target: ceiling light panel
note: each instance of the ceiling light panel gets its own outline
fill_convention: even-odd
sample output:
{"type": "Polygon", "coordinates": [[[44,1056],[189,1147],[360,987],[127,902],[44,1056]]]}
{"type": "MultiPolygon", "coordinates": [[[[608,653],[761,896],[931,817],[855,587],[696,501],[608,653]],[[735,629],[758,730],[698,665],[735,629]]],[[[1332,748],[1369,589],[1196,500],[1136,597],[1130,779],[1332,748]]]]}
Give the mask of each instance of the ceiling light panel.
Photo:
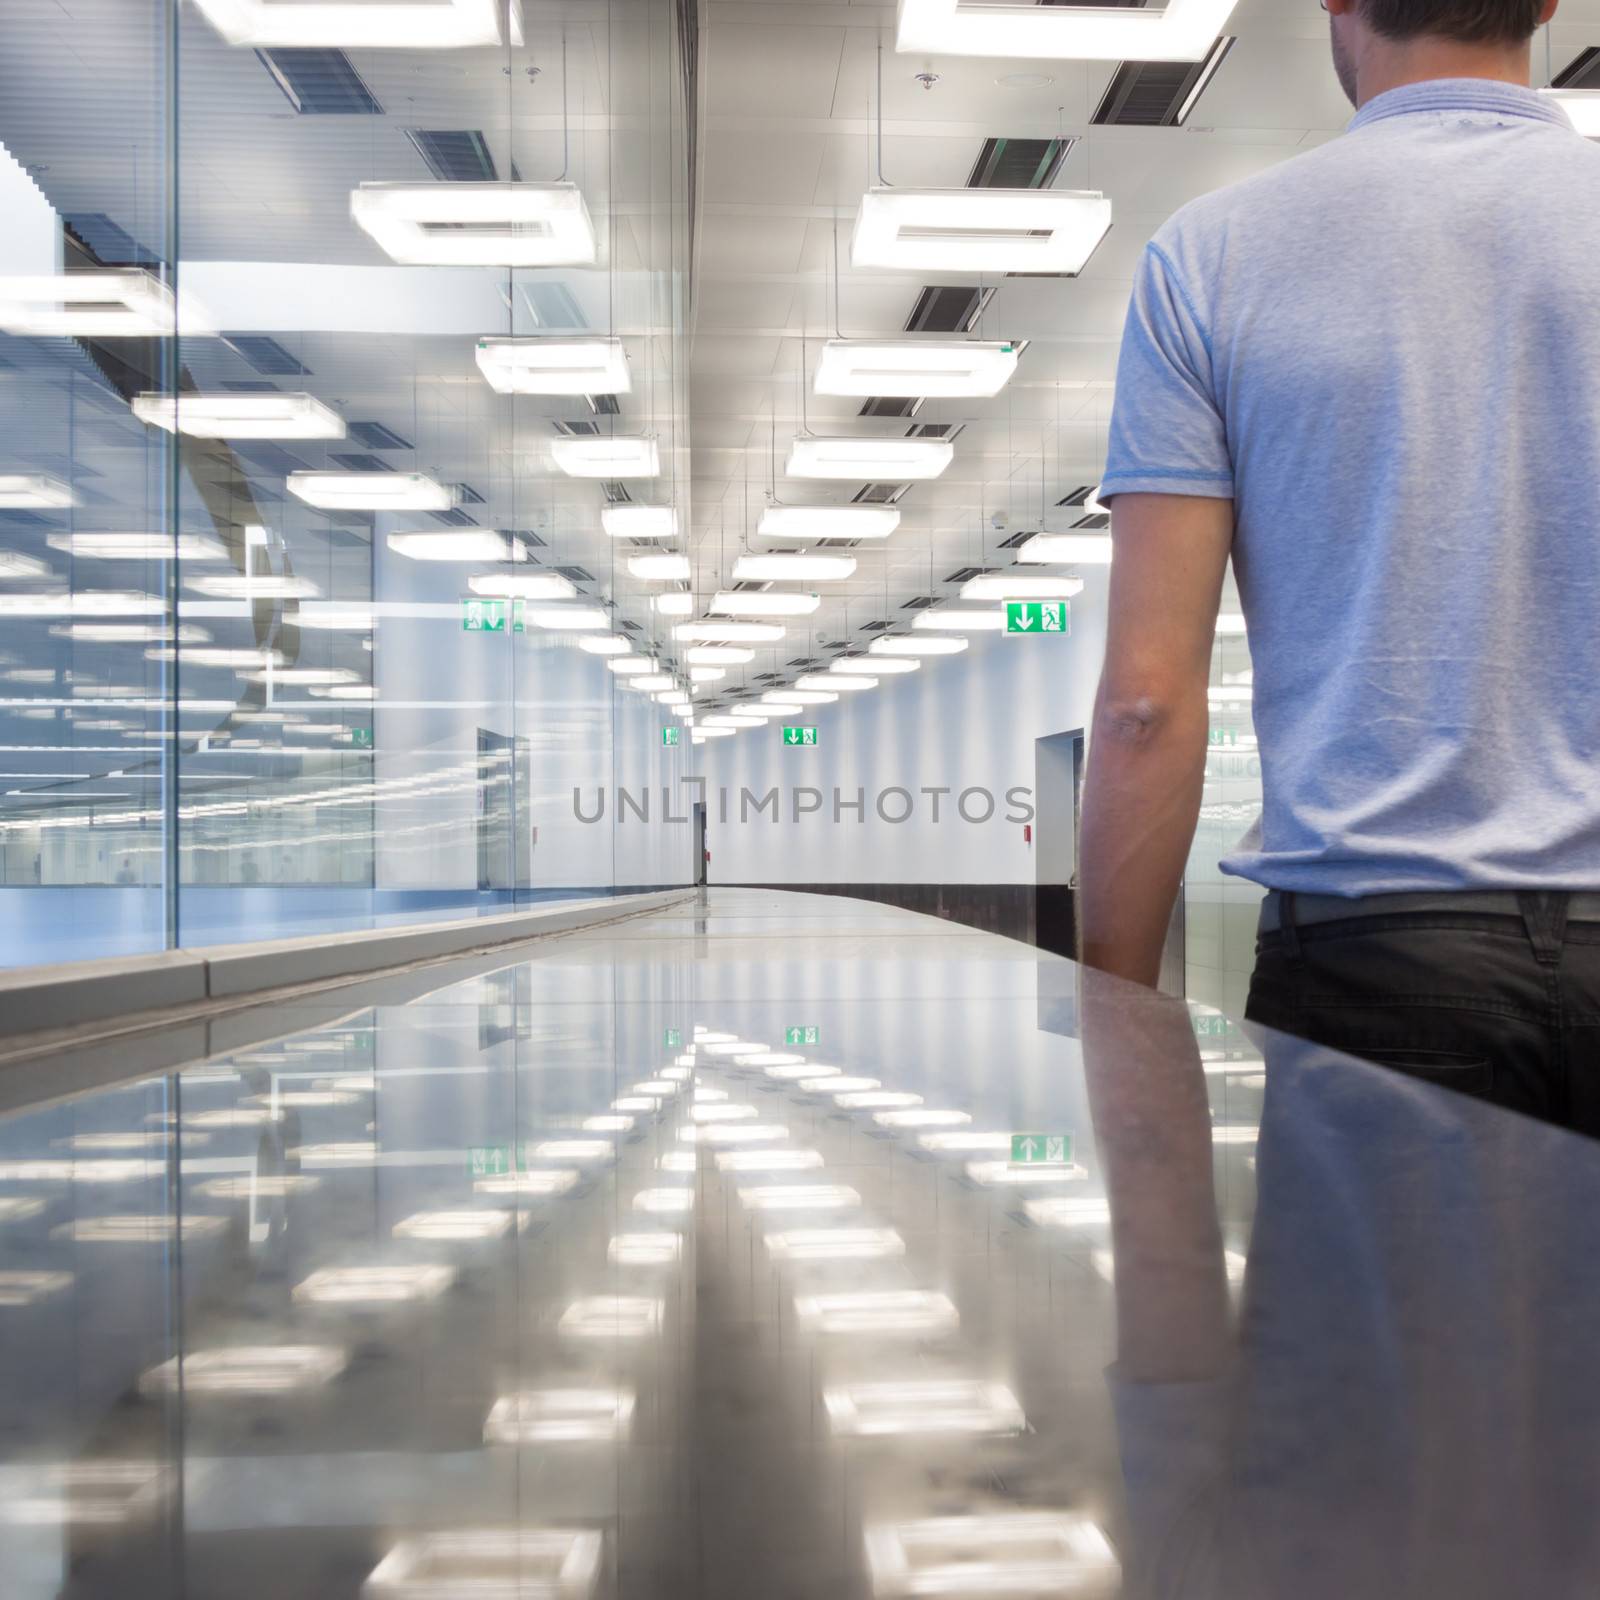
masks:
{"type": "Polygon", "coordinates": [[[833,674],[858,674],[865,670],[878,675],[892,675],[909,673],[920,669],[921,662],[904,653],[874,651],[872,660],[859,657],[843,658],[832,663],[828,671],[833,674]]]}
{"type": "Polygon", "coordinates": [[[47,337],[161,337],[176,331],[176,305],[171,289],[144,269],[129,269],[37,276],[0,276],[0,331],[17,335],[47,337]]]}
{"type": "Polygon", "coordinates": [[[611,538],[668,539],[676,537],[678,530],[677,513],[673,507],[635,504],[606,506],[601,513],[601,521],[604,532],[611,538]]]}
{"type": "Polygon", "coordinates": [[[969,647],[969,640],[956,636],[937,636],[923,639],[895,637],[879,638],[869,646],[869,657],[885,658],[882,663],[874,662],[871,670],[880,670],[890,660],[897,658],[951,655],[963,652],[969,647]]]}
{"type": "Polygon", "coordinates": [[[527,619],[540,628],[553,631],[582,632],[605,630],[611,626],[611,619],[607,609],[597,605],[553,607],[536,607],[527,612],[527,619]]]}
{"type": "Polygon", "coordinates": [[[1019,576],[1007,572],[975,576],[963,586],[959,597],[964,601],[1018,601],[1070,599],[1081,593],[1084,587],[1083,579],[1069,577],[1019,576]]]}
{"type": "Polygon", "coordinates": [[[813,614],[821,604],[819,595],[780,591],[752,592],[718,591],[710,602],[708,609],[733,615],[754,616],[803,616],[813,614]]]}
{"type": "Polygon", "coordinates": [[[661,472],[657,442],[652,438],[633,436],[596,437],[560,437],[553,442],[552,451],[556,465],[569,476],[590,478],[617,479],[655,477],[661,472]]]}
{"type": "Polygon", "coordinates": [[[856,692],[870,689],[878,686],[878,678],[872,677],[829,673],[803,676],[797,682],[797,687],[804,692],[828,692],[832,698],[835,691],[856,692]]]}
{"type": "Polygon", "coordinates": [[[772,506],[762,511],[757,530],[759,536],[777,539],[867,539],[888,538],[898,527],[902,516],[898,508],[882,506],[772,506]]]}
{"type": "Polygon", "coordinates": [[[498,393],[560,395],[623,394],[631,392],[630,374],[622,340],[611,338],[579,339],[537,337],[533,338],[487,338],[478,340],[474,358],[487,381],[498,393]]]}
{"type": "Polygon", "coordinates": [[[686,592],[672,592],[651,597],[651,609],[663,616],[690,616],[695,609],[693,596],[686,592]]]}
{"type": "Polygon", "coordinates": [[[721,645],[697,645],[685,651],[685,659],[690,665],[719,666],[745,665],[754,659],[755,651],[749,648],[721,645]]]}
{"type": "Polygon", "coordinates": [[[326,510],[406,510],[431,511],[452,509],[456,490],[425,474],[384,471],[354,472],[297,471],[289,473],[285,483],[289,492],[309,505],[326,510]]]}
{"type": "Polygon", "coordinates": [[[1113,555],[1113,540],[1109,533],[1039,533],[1016,549],[1017,562],[1031,564],[1072,563],[1087,565],[1109,565],[1113,555]]]}
{"type": "Polygon", "coordinates": [[[1160,10],[1102,7],[1045,7],[973,3],[969,0],[899,0],[896,48],[898,52],[1062,60],[1100,60],[1197,61],[1209,52],[1233,11],[1237,0],[1171,0],[1160,10]]]}
{"type": "Polygon", "coordinates": [[[822,438],[806,436],[794,440],[785,470],[790,477],[894,482],[937,478],[950,466],[955,451],[948,440],[921,438],[822,438]]]}
{"type": "Polygon", "coordinates": [[[0,474],[0,509],[63,509],[75,505],[75,496],[72,487],[60,479],[41,474],[0,474]]]}
{"type": "Polygon", "coordinates": [[[536,600],[561,600],[573,598],[577,593],[575,586],[560,573],[543,572],[531,574],[485,574],[472,576],[468,581],[470,589],[476,594],[499,598],[518,598],[536,600]]]}
{"type": "Polygon", "coordinates": [[[1010,342],[896,340],[892,341],[829,340],[824,344],[815,377],[815,392],[823,396],[988,398],[998,394],[1015,372],[1019,354],[1010,342]]]}
{"type": "Polygon", "coordinates": [[[352,218],[392,259],[403,264],[525,266],[592,265],[596,257],[596,235],[580,189],[573,183],[450,182],[426,183],[363,183],[351,196],[352,218]]]}
{"type": "Polygon", "coordinates": [[[670,553],[638,556],[628,560],[628,570],[633,577],[646,581],[685,581],[691,576],[692,568],[688,557],[681,554],[670,553]]]}
{"type": "Polygon", "coordinates": [[[346,423],[335,411],[308,393],[194,393],[171,395],[148,393],[135,396],[130,404],[135,415],[148,424],[171,432],[204,438],[280,440],[289,439],[340,439],[346,436],[346,423]]]}
{"type": "Polygon", "coordinates": [[[1550,88],[1538,92],[1556,105],[1568,116],[1577,132],[1589,139],[1600,138],[1600,90],[1586,90],[1550,88]]]}
{"type": "Polygon", "coordinates": [[[852,240],[852,264],[856,267],[909,271],[1011,272],[1075,274],[1081,270],[1112,225],[1112,203],[1099,192],[1020,189],[918,189],[875,187],[864,193],[852,240]]]}
{"type": "Polygon", "coordinates": [[[1003,609],[996,607],[975,607],[945,606],[922,611],[914,618],[913,629],[921,631],[1003,631],[1006,625],[1006,615],[1003,609]]]}
{"type": "Polygon", "coordinates": [[[387,547],[398,554],[414,561],[505,562],[521,559],[525,553],[522,546],[499,531],[471,528],[451,531],[392,533],[387,536],[387,547]]]}
{"type": "MultiPolygon", "coordinates": [[[[402,0],[402,4],[370,0],[194,0],[200,10],[230,45],[260,48],[337,48],[446,49],[496,45],[507,42],[501,32],[502,0],[402,0]]],[[[509,0],[509,43],[523,44],[519,0],[509,0]]]]}
{"type": "Polygon", "coordinates": [[[838,581],[847,579],[856,573],[858,563],[854,558],[804,553],[794,554],[751,554],[737,557],[733,570],[733,581],[838,581]]]}
{"type": "Polygon", "coordinates": [[[778,624],[707,620],[676,624],[673,629],[673,637],[690,642],[774,643],[784,638],[786,630],[778,624]]]}

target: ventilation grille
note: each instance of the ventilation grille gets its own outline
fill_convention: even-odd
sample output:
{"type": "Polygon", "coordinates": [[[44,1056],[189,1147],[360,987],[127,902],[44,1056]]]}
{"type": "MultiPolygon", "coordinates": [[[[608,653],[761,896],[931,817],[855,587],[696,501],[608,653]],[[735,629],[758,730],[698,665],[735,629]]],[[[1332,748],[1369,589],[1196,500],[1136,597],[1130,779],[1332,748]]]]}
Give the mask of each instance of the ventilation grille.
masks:
{"type": "Polygon", "coordinates": [[[936,286],[923,288],[905,325],[907,332],[944,333],[965,333],[971,331],[994,291],[963,287],[936,286]]]}
{"type": "Polygon", "coordinates": [[[220,382],[219,388],[228,392],[251,393],[275,393],[280,392],[277,385],[265,380],[233,380],[220,382]]]}
{"type": "Polygon", "coordinates": [[[924,403],[923,398],[875,398],[865,401],[858,414],[863,417],[894,418],[908,418],[914,416],[924,403]]]}
{"type": "Polygon", "coordinates": [[[964,430],[964,424],[920,424],[908,430],[907,437],[937,439],[955,439],[964,430]]]}
{"type": "Polygon", "coordinates": [[[1125,62],[1118,67],[1092,118],[1092,125],[1109,126],[1167,127],[1182,125],[1236,41],[1223,35],[1201,62],[1125,62]]]}
{"type": "Polygon", "coordinates": [[[573,565],[555,567],[553,570],[573,583],[585,583],[594,581],[594,575],[582,566],[573,565]]]}
{"type": "Polygon", "coordinates": [[[625,483],[620,480],[604,480],[601,485],[603,494],[609,504],[622,504],[631,503],[632,497],[625,483]]]}
{"type": "Polygon", "coordinates": [[[459,503],[467,504],[484,504],[484,496],[471,485],[466,483],[458,483],[454,485],[459,503]]]}
{"type": "Polygon", "coordinates": [[[103,265],[158,265],[159,258],[139,243],[105,213],[66,213],[63,221],[103,265]]]}
{"type": "Polygon", "coordinates": [[[394,469],[391,464],[374,455],[358,453],[330,453],[330,460],[341,469],[354,472],[392,472],[394,469]]]}
{"type": "Polygon", "coordinates": [[[311,376],[311,370],[305,366],[275,339],[264,335],[238,335],[225,335],[223,341],[259,372],[272,376],[299,375],[311,376]]]}
{"type": "Polygon", "coordinates": [[[428,513],[441,525],[449,527],[473,527],[477,525],[474,519],[459,509],[453,509],[428,513]]]}
{"type": "Polygon", "coordinates": [[[787,663],[788,667],[799,669],[809,669],[819,667],[825,664],[820,659],[814,658],[794,658],[787,663]]]}
{"type": "Polygon", "coordinates": [[[910,485],[867,484],[852,497],[852,503],[890,505],[897,503],[909,489],[910,485]]]}
{"type": "Polygon", "coordinates": [[[617,626],[621,629],[629,633],[638,633],[642,631],[640,625],[633,621],[626,619],[618,619],[617,626]]]}
{"type": "Polygon", "coordinates": [[[925,610],[937,604],[936,596],[919,596],[902,603],[901,609],[915,610],[925,610]]]}
{"type": "Polygon", "coordinates": [[[1083,518],[1074,524],[1074,528],[1092,531],[1108,531],[1112,523],[1110,517],[1105,514],[1094,514],[1083,518]]]}
{"type": "Polygon", "coordinates": [[[1035,530],[1025,530],[1015,534],[998,545],[998,549],[1013,549],[1018,547],[1035,536],[1035,530]]]}
{"type": "Polygon", "coordinates": [[[444,181],[497,181],[498,173],[482,132],[478,130],[426,130],[413,128],[405,130],[407,135],[435,178],[444,181]]]}
{"type": "Polygon", "coordinates": [[[526,546],[536,548],[544,548],[546,543],[537,532],[527,529],[508,529],[504,531],[508,537],[518,540],[526,546]]]}
{"type": "Polygon", "coordinates": [[[980,566],[969,566],[958,569],[947,575],[943,582],[949,584],[963,584],[975,577],[988,575],[998,570],[980,566]]]}
{"type": "Polygon", "coordinates": [[[872,633],[883,632],[892,629],[893,625],[889,620],[880,619],[861,625],[859,631],[872,633]]]}
{"type": "Polygon", "coordinates": [[[346,54],[340,49],[308,48],[285,48],[257,51],[257,55],[298,114],[313,115],[383,114],[383,108],[371,93],[346,54]]]}
{"type": "Polygon", "coordinates": [[[615,416],[620,414],[620,406],[615,396],[610,394],[586,397],[593,411],[599,416],[615,416]]]}
{"type": "Polygon", "coordinates": [[[347,430],[350,437],[369,450],[404,450],[413,448],[411,443],[381,423],[369,421],[348,422],[347,430]]]}
{"type": "Polygon", "coordinates": [[[967,182],[969,188],[996,189],[1037,189],[1050,187],[1075,139],[1021,139],[991,138],[986,140],[967,182]]]}
{"type": "Polygon", "coordinates": [[[278,445],[268,441],[237,441],[232,446],[234,454],[250,462],[264,471],[277,475],[286,475],[292,471],[306,470],[307,464],[278,445]]]}
{"type": "Polygon", "coordinates": [[[1083,507],[1095,489],[1096,485],[1084,485],[1076,488],[1057,502],[1056,506],[1066,508],[1083,507]]]}
{"type": "Polygon", "coordinates": [[[553,426],[558,434],[569,437],[586,436],[597,436],[600,432],[600,428],[596,423],[588,421],[569,422],[563,421],[554,421],[553,426]]]}
{"type": "Polygon", "coordinates": [[[589,326],[577,302],[566,286],[559,282],[538,282],[519,286],[535,326],[544,329],[580,329],[589,326]]]}

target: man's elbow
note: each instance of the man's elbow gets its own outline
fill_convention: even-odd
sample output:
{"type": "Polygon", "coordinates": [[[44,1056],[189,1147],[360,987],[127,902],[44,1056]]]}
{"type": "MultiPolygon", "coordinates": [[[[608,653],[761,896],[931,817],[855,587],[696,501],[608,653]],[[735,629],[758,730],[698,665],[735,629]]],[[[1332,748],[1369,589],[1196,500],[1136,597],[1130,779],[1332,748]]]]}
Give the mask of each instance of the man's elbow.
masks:
{"type": "Polygon", "coordinates": [[[1203,739],[1208,718],[1203,688],[1197,693],[1166,690],[1148,686],[1128,692],[1103,692],[1094,716],[1094,734],[1102,749],[1133,755],[1193,742],[1196,737],[1203,739]]]}

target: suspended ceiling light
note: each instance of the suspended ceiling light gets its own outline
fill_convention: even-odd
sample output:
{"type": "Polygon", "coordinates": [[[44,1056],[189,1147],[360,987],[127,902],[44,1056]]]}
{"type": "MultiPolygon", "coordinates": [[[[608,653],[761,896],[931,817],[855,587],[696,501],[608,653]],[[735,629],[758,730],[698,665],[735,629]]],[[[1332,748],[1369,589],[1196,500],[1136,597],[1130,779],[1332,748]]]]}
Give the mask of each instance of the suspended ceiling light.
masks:
{"type": "Polygon", "coordinates": [[[1233,613],[1220,613],[1216,621],[1215,632],[1218,636],[1245,636],[1247,632],[1245,617],[1241,614],[1233,613]]]}
{"type": "Polygon", "coordinates": [[[907,271],[1015,272],[1073,274],[1080,272],[1111,227],[1112,203],[1099,192],[1021,189],[923,189],[874,187],[864,193],[852,240],[852,266],[907,271]]]}
{"type": "Polygon", "coordinates": [[[901,514],[897,507],[856,505],[815,507],[795,506],[771,506],[762,511],[757,530],[759,536],[777,539],[817,539],[830,538],[868,539],[887,538],[900,524],[901,514]]]}
{"type": "Polygon", "coordinates": [[[705,665],[692,665],[689,670],[690,683],[706,683],[718,681],[726,677],[726,669],[718,667],[705,665]]]}
{"type": "Polygon", "coordinates": [[[1003,609],[995,607],[965,607],[950,605],[922,611],[914,618],[913,629],[925,631],[1002,631],[1006,625],[1006,615],[1003,609]]]}
{"type": "Polygon", "coordinates": [[[806,553],[780,553],[776,554],[747,554],[736,558],[732,574],[734,581],[836,581],[850,578],[858,568],[856,558],[806,553]]]}
{"type": "Polygon", "coordinates": [[[743,665],[753,660],[756,653],[752,649],[726,645],[696,645],[685,651],[685,659],[690,665],[713,666],[743,665]]]}
{"type": "Polygon", "coordinates": [[[688,705],[690,697],[685,691],[675,688],[654,692],[651,698],[658,703],[670,706],[688,705]]]}
{"type": "Polygon", "coordinates": [[[609,633],[603,636],[590,635],[578,640],[579,648],[590,654],[606,656],[617,656],[631,654],[632,645],[624,636],[609,633]]]}
{"type": "Polygon", "coordinates": [[[387,534],[387,548],[411,560],[467,562],[472,561],[502,562],[527,560],[526,551],[522,544],[495,530],[470,528],[450,531],[404,532],[387,534]]]}
{"type": "MultiPolygon", "coordinates": [[[[195,0],[199,8],[230,45],[269,49],[285,47],[431,49],[489,46],[505,43],[500,29],[501,0],[405,0],[401,3],[368,0],[195,0]]],[[[509,44],[523,44],[520,0],[509,0],[509,44]]]]}
{"type": "Polygon", "coordinates": [[[712,641],[752,643],[770,643],[784,639],[786,629],[776,624],[732,621],[704,620],[674,625],[673,635],[676,639],[688,641],[712,641]]]}
{"type": "Polygon", "coordinates": [[[353,683],[356,677],[355,673],[346,669],[302,667],[271,668],[258,673],[240,674],[252,682],[307,686],[328,686],[353,683]]]}
{"type": "Polygon", "coordinates": [[[293,496],[317,508],[333,510],[451,510],[457,496],[455,490],[424,473],[384,471],[312,471],[293,471],[286,478],[286,487],[293,496]]]}
{"type": "Polygon", "coordinates": [[[46,545],[80,559],[217,561],[227,559],[227,551],[221,543],[193,534],[177,534],[101,532],[52,532],[46,536],[46,545]]]}
{"type": "Polygon", "coordinates": [[[792,697],[786,700],[782,698],[770,699],[763,695],[761,705],[765,713],[771,716],[782,717],[803,714],[805,706],[792,697]]]}
{"type": "MultiPolygon", "coordinates": [[[[831,689],[814,688],[806,689],[797,685],[797,688],[772,691],[762,697],[764,703],[794,703],[804,706],[812,706],[836,703],[840,696],[831,689]]],[[[824,684],[829,681],[825,678],[817,678],[817,683],[824,684]]]]}
{"type": "Polygon", "coordinates": [[[756,616],[802,616],[814,613],[821,604],[820,595],[781,591],[751,592],[717,591],[707,609],[735,615],[756,616]]]}
{"type": "Polygon", "coordinates": [[[815,377],[815,391],[818,395],[876,397],[993,397],[1005,386],[1016,370],[1018,355],[1014,343],[953,340],[895,340],[891,341],[829,340],[824,344],[815,377]]]}
{"type": "Polygon", "coordinates": [[[0,549],[0,577],[30,579],[52,577],[52,569],[48,563],[15,550],[0,549]]]}
{"type": "Polygon", "coordinates": [[[671,592],[652,597],[651,604],[654,611],[663,616],[690,616],[694,609],[694,600],[692,595],[686,592],[671,592]]]}
{"type": "Polygon", "coordinates": [[[630,676],[651,673],[654,669],[655,664],[647,658],[639,655],[615,656],[604,663],[610,671],[619,676],[630,676]]]}
{"type": "Polygon", "coordinates": [[[614,338],[484,338],[477,341],[474,359],[490,385],[499,393],[563,395],[625,394],[631,392],[630,374],[622,340],[614,338]]]}
{"type": "Polygon", "coordinates": [[[1029,564],[1066,563],[1109,565],[1113,555],[1113,542],[1110,533],[1039,533],[1016,549],[1016,561],[1029,564]]]}
{"type": "Polygon", "coordinates": [[[241,600],[320,598],[321,591],[311,579],[294,575],[229,573],[197,577],[188,581],[191,587],[201,594],[217,598],[241,600]]]}
{"type": "Polygon", "coordinates": [[[960,592],[962,601],[1009,601],[1070,599],[1081,593],[1084,587],[1083,579],[1054,576],[1018,576],[1012,573],[981,574],[967,581],[960,592]]]}
{"type": "Polygon", "coordinates": [[[636,578],[646,581],[684,581],[690,578],[692,571],[690,560],[686,555],[675,553],[660,553],[631,557],[628,562],[629,573],[636,578]]]}
{"type": "MultiPolygon", "coordinates": [[[[951,655],[963,652],[970,646],[966,638],[951,636],[939,636],[924,639],[896,637],[876,639],[869,647],[869,656],[889,658],[951,655]]],[[[880,670],[876,662],[873,670],[880,670]]]]}
{"type": "MultiPolygon", "coordinates": [[[[702,726],[707,731],[718,729],[734,730],[759,727],[764,726],[765,719],[749,715],[731,714],[707,716],[702,726]]],[[[754,1108],[748,1108],[751,1115],[755,1114],[754,1108]]]]}
{"type": "Polygon", "coordinates": [[[576,587],[560,573],[542,572],[534,574],[480,574],[471,576],[468,581],[469,587],[474,593],[488,597],[539,600],[561,600],[573,598],[577,595],[576,587]]]}
{"type": "Polygon", "coordinates": [[[670,506],[634,504],[608,505],[600,512],[603,531],[612,538],[659,539],[674,538],[678,532],[677,510],[670,506]]]}
{"type": "Polygon", "coordinates": [[[592,265],[596,257],[596,236],[580,189],[573,183],[439,182],[428,183],[390,182],[364,183],[350,195],[354,221],[394,260],[403,264],[524,266],[592,265]]]}
{"type": "Polygon", "coordinates": [[[937,478],[947,469],[953,459],[954,447],[949,440],[925,438],[820,438],[802,435],[794,440],[785,470],[790,477],[834,479],[859,479],[888,482],[937,478]]]}
{"type": "Polygon", "coordinates": [[[618,436],[564,437],[554,440],[552,448],[555,464],[569,476],[612,479],[655,477],[660,473],[659,453],[655,438],[620,435],[618,436]]]}
{"type": "Polygon", "coordinates": [[[829,668],[830,673],[857,673],[868,671],[878,675],[905,674],[919,669],[922,662],[909,653],[884,652],[873,649],[870,653],[872,657],[870,661],[863,657],[843,658],[832,663],[829,668]]]}
{"type": "Polygon", "coordinates": [[[1565,88],[1551,88],[1538,91],[1541,95],[1559,107],[1569,118],[1577,132],[1587,138],[1600,138],[1600,90],[1580,90],[1565,88]]]}
{"type": "Polygon", "coordinates": [[[829,692],[834,691],[856,692],[873,688],[878,685],[878,679],[874,677],[830,673],[801,676],[797,681],[797,687],[803,691],[829,692]]]}
{"type": "Polygon", "coordinates": [[[730,737],[736,735],[739,730],[731,727],[707,727],[697,727],[692,736],[692,742],[697,743],[703,743],[708,739],[730,737]]]}
{"type": "Polygon", "coordinates": [[[668,690],[674,687],[674,679],[668,674],[657,672],[650,672],[645,674],[633,676],[625,679],[622,686],[628,689],[649,692],[668,690]]]}
{"type": "Polygon", "coordinates": [[[907,53],[1110,61],[1198,61],[1208,53],[1230,17],[1237,0],[1170,0],[1162,10],[1041,8],[1023,4],[998,5],[957,0],[899,0],[896,50],[907,53]]]}
{"type": "Polygon", "coordinates": [[[50,337],[161,337],[175,332],[177,307],[171,289],[142,267],[49,275],[0,275],[0,331],[16,335],[50,337]]]}
{"type": "Polygon", "coordinates": [[[70,507],[76,503],[73,489],[63,481],[44,474],[0,474],[0,509],[60,509],[70,507]]]}
{"type": "Polygon", "coordinates": [[[603,606],[590,606],[536,607],[528,610],[527,619],[540,628],[555,631],[578,632],[610,629],[611,617],[603,606]]]}
{"type": "Polygon", "coordinates": [[[134,415],[149,425],[195,437],[275,440],[292,439],[344,439],[347,424],[335,411],[308,393],[184,393],[176,395],[146,393],[135,396],[130,404],[134,415]]]}
{"type": "Polygon", "coordinates": [[[0,593],[0,616],[64,617],[69,616],[124,616],[164,614],[169,610],[165,601],[152,595],[119,591],[76,591],[71,593],[0,593]]]}

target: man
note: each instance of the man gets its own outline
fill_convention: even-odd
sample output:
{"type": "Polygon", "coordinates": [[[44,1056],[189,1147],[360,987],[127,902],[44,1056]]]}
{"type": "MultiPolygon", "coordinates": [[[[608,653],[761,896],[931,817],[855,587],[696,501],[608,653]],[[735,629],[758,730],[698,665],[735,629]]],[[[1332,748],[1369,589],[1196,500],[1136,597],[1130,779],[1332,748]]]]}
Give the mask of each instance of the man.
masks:
{"type": "Polygon", "coordinates": [[[1359,112],[1345,138],[1186,208],[1158,232],[1139,269],[1122,354],[1107,476],[1115,543],[1107,658],[1095,719],[1083,825],[1081,926],[1087,963],[1152,983],[1202,795],[1212,634],[1226,561],[1232,554],[1249,629],[1264,795],[1262,819],[1223,867],[1269,887],[1249,1014],[1258,1021],[1600,1132],[1600,1079],[1580,1057],[1600,1029],[1600,350],[1600,156],[1548,98],[1529,90],[1531,35],[1556,12],[1556,0],[1327,0],[1337,73],[1359,112]]]}

